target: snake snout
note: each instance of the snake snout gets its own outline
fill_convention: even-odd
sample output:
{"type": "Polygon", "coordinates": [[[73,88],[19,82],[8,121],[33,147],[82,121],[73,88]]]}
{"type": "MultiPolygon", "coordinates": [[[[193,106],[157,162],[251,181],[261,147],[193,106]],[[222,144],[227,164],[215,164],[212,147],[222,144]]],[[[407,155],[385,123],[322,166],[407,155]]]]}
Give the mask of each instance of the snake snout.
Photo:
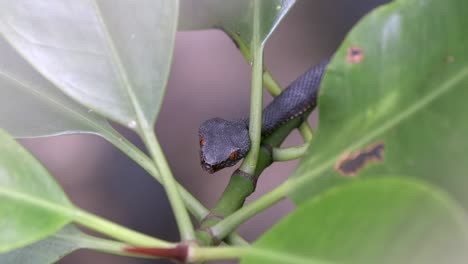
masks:
{"type": "Polygon", "coordinates": [[[214,173],[215,172],[214,168],[210,165],[206,163],[202,162],[202,168],[206,171],[210,173],[214,173]]]}
{"type": "Polygon", "coordinates": [[[203,158],[202,156],[201,161],[201,166],[203,169],[204,170],[211,174],[212,174],[218,170],[215,165],[212,165],[206,162],[203,158]]]}

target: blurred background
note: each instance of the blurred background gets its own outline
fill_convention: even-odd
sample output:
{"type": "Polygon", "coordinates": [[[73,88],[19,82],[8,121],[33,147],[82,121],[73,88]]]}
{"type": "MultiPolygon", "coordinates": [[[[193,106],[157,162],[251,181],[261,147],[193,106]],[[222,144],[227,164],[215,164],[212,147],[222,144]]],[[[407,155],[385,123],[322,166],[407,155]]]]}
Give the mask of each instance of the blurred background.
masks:
{"type": "MultiPolygon", "coordinates": [[[[235,168],[229,168],[212,175],[203,171],[199,165],[198,142],[198,127],[205,120],[218,116],[227,119],[235,119],[249,113],[250,68],[229,38],[219,30],[181,32],[177,34],[174,58],[166,95],[156,126],[157,134],[176,178],[208,207],[213,207],[235,168]]],[[[178,240],[176,225],[163,189],[160,185],[141,168],[103,139],[90,135],[75,135],[38,139],[21,140],[49,169],[58,180],[74,203],[91,212],[131,228],[171,241],[178,240]]],[[[380,0],[343,0],[313,1],[299,0],[266,44],[265,63],[282,86],[286,86],[310,67],[333,54],[346,34],[355,23],[370,10],[388,1],[380,0]]],[[[286,200],[263,212],[240,227],[239,233],[252,242],[294,208],[293,204],[286,200]]],[[[69,255],[58,263],[65,264],[92,263],[109,264],[171,263],[163,260],[142,260],[114,256],[82,250],[69,255]]],[[[262,174],[255,193],[248,199],[247,203],[284,181],[296,167],[297,162],[275,163],[262,174]]],[[[299,133],[293,132],[284,145],[302,144],[299,133]]],[[[136,136],[124,128],[116,127],[126,136],[139,146],[143,146],[136,136]]],[[[310,118],[311,123],[316,127],[317,117],[315,112],[310,118]]],[[[272,98],[265,94],[265,104],[272,98]]]]}

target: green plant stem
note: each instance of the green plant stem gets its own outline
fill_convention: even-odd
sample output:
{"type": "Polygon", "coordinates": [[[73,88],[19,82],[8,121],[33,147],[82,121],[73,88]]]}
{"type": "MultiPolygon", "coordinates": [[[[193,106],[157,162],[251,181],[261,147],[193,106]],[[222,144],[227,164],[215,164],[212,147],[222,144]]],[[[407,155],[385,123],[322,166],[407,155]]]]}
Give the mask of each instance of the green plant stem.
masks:
{"type": "Polygon", "coordinates": [[[214,236],[219,239],[222,239],[234,230],[241,224],[255,215],[264,210],[275,204],[286,197],[288,188],[287,184],[282,184],[276,188],[255,201],[248,205],[243,207],[229,216],[222,220],[218,223],[211,227],[211,231],[214,236]]]}
{"type": "Polygon", "coordinates": [[[234,232],[230,234],[224,239],[224,242],[228,244],[228,245],[237,246],[250,246],[249,242],[247,242],[244,238],[237,234],[237,233],[234,232]]]}
{"type": "MultiPolygon", "coordinates": [[[[153,161],[149,157],[133,144],[113,129],[109,129],[107,130],[100,130],[100,133],[112,144],[119,149],[138,164],[159,182],[161,183],[160,175],[153,161]]],[[[211,212],[205,207],[189,192],[181,185],[177,183],[179,192],[186,207],[195,218],[200,222],[211,212]]],[[[249,244],[243,238],[236,233],[232,233],[226,238],[226,242],[232,245],[244,246],[249,244]]]]}
{"type": "MultiPolygon", "coordinates": [[[[160,174],[153,161],[144,153],[140,149],[130,142],[116,131],[112,129],[113,130],[101,130],[100,133],[112,144],[124,153],[138,164],[159,182],[162,183],[161,179],[160,174]]],[[[198,220],[203,219],[210,211],[204,207],[196,198],[181,185],[177,183],[177,188],[183,200],[186,207],[194,217],[198,220]]]]}
{"type": "Polygon", "coordinates": [[[271,262],[277,263],[300,264],[331,264],[331,262],[325,261],[318,259],[314,259],[310,257],[304,257],[292,255],[288,254],[284,252],[276,252],[269,250],[264,250],[252,247],[219,247],[215,248],[200,247],[196,248],[191,248],[189,261],[207,261],[214,260],[237,259],[244,257],[250,257],[261,258],[265,263],[269,260],[271,262]]]}
{"type": "MultiPolygon", "coordinates": [[[[279,95],[282,91],[282,89],[278,82],[273,78],[271,73],[266,66],[263,66],[264,70],[262,77],[263,84],[267,90],[271,95],[275,97],[279,95]]],[[[225,29],[225,31],[231,38],[234,41],[247,62],[252,62],[252,57],[249,49],[242,39],[234,32],[225,29]]],[[[303,124],[299,128],[300,133],[306,142],[310,141],[312,137],[312,130],[308,122],[305,120],[303,124]]]]}
{"type": "Polygon", "coordinates": [[[299,146],[286,148],[274,148],[273,151],[273,160],[276,161],[287,161],[297,159],[302,157],[306,152],[309,145],[309,143],[307,142],[299,146]]]}
{"type": "Polygon", "coordinates": [[[282,89],[278,82],[274,79],[269,71],[266,68],[263,74],[263,84],[267,90],[271,95],[275,97],[282,93],[282,89]]]}
{"type": "Polygon", "coordinates": [[[158,247],[170,247],[175,244],[151,237],[129,229],[84,211],[76,209],[73,219],[78,223],[91,229],[107,235],[116,239],[129,243],[133,245],[149,246],[158,247]]]}
{"type": "Polygon", "coordinates": [[[263,46],[260,39],[260,0],[254,0],[254,8],[253,27],[252,40],[250,48],[252,52],[252,71],[251,96],[249,122],[249,135],[251,143],[250,151],[245,158],[241,168],[241,170],[249,174],[254,174],[257,163],[260,147],[262,124],[262,103],[263,91],[262,86],[263,80],[262,76],[263,72],[263,46]]]}
{"type": "Polygon", "coordinates": [[[295,189],[309,181],[313,180],[315,177],[309,178],[291,178],[268,193],[246,206],[245,206],[211,227],[211,231],[213,235],[219,239],[223,239],[223,238],[234,230],[241,224],[255,215],[273,205],[286,197],[286,195],[290,193],[290,191],[295,189]]]}
{"type": "Polygon", "coordinates": [[[305,142],[310,142],[312,139],[313,135],[313,131],[309,124],[307,120],[306,120],[299,126],[299,130],[305,142]]]}
{"type": "Polygon", "coordinates": [[[97,237],[82,233],[78,236],[75,235],[59,234],[56,233],[51,236],[59,240],[69,242],[78,245],[80,249],[87,249],[99,252],[120,256],[134,257],[143,258],[149,258],[154,259],[159,257],[133,253],[129,253],[124,249],[135,247],[132,245],[112,240],[97,237]]]}
{"type": "Polygon", "coordinates": [[[78,236],[63,234],[54,234],[50,236],[55,238],[73,243],[77,245],[81,248],[107,253],[116,255],[125,256],[134,256],[134,254],[129,254],[122,250],[122,249],[131,245],[120,242],[101,238],[100,238],[83,233],[78,236]]]}
{"type": "Polygon", "coordinates": [[[143,126],[141,133],[142,138],[150,153],[160,173],[161,182],[165,189],[175,217],[182,240],[191,241],[195,239],[194,230],[188,213],[177,188],[177,184],[173,176],[163,152],[152,127],[147,127],[143,126]]]}

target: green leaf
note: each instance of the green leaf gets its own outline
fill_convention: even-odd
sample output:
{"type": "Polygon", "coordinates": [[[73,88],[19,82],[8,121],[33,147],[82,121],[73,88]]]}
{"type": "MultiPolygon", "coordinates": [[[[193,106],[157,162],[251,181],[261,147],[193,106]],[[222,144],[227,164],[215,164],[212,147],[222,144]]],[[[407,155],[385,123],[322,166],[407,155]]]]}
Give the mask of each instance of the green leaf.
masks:
{"type": "MultiPolygon", "coordinates": [[[[273,252],[281,256],[283,252],[303,260],[308,258],[312,261],[318,259],[328,260],[332,263],[426,263],[466,263],[468,256],[466,249],[468,245],[468,221],[462,207],[439,190],[422,182],[396,177],[384,177],[364,180],[342,185],[328,191],[303,203],[291,214],[270,230],[254,243],[253,247],[265,251],[273,252]]],[[[285,263],[269,259],[249,256],[244,259],[242,263],[285,263]]],[[[305,260],[296,263],[307,263],[305,260]]]]}
{"type": "Polygon", "coordinates": [[[48,264],[56,262],[65,256],[79,249],[83,249],[87,248],[102,251],[112,251],[121,250],[122,246],[120,243],[106,240],[88,235],[82,232],[74,225],[70,224],[52,235],[43,240],[19,249],[6,253],[0,255],[0,263],[5,264],[48,264]]]}
{"type": "Polygon", "coordinates": [[[376,9],[368,15],[352,30],[334,56],[322,83],[319,101],[319,130],[306,155],[291,180],[291,196],[297,203],[330,186],[377,175],[400,174],[420,178],[442,187],[456,197],[464,206],[468,206],[467,178],[468,164],[466,160],[468,153],[468,125],[466,121],[468,90],[468,52],[467,48],[468,6],[464,0],[400,0],[376,9]]]}
{"type": "MultiPolygon", "coordinates": [[[[245,0],[232,1],[216,0],[181,0],[180,12],[178,30],[185,30],[220,28],[235,40],[239,46],[249,47],[249,58],[251,53],[250,49],[250,44],[252,40],[255,1],[245,0]]],[[[268,1],[259,1],[259,10],[260,32],[259,36],[262,47],[268,38],[291,8],[296,0],[270,0],[268,1]]]]}
{"type": "Polygon", "coordinates": [[[7,264],[48,264],[56,262],[68,254],[72,253],[74,251],[83,247],[81,244],[80,237],[84,234],[72,225],[68,225],[56,233],[45,239],[22,248],[17,249],[8,253],[0,254],[0,263],[7,264]]]}
{"type": "Polygon", "coordinates": [[[153,1],[149,0],[129,1],[120,0],[32,1],[23,0],[11,1],[0,1],[0,33],[27,61],[60,89],[77,101],[111,119],[135,129],[144,122],[148,126],[154,123],[160,107],[169,71],[172,54],[177,17],[178,1],[153,1]]]}
{"type": "Polygon", "coordinates": [[[28,244],[41,239],[55,232],[70,221],[70,219],[51,210],[57,207],[71,207],[71,204],[66,196],[60,187],[41,164],[19,144],[6,133],[0,130],[0,226],[0,252],[5,252],[28,244]]]}
{"type": "Polygon", "coordinates": [[[2,38],[0,38],[0,53],[2,58],[0,62],[0,102],[0,126],[16,137],[33,137],[59,134],[80,133],[98,133],[98,131],[109,130],[110,127],[106,120],[83,107],[66,96],[50,82],[43,77],[33,68],[2,38]]]}

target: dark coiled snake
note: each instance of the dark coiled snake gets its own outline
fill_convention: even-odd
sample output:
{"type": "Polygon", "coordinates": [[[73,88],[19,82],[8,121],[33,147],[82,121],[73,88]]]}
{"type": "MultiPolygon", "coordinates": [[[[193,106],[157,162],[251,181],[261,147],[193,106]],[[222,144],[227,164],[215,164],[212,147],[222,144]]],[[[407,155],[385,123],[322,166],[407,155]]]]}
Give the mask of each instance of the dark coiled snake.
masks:
{"type": "MultiPolygon", "coordinates": [[[[233,166],[248,153],[250,146],[250,141],[248,129],[249,123],[249,119],[243,119],[235,121],[229,121],[219,118],[214,118],[204,122],[199,129],[200,149],[200,154],[202,167],[208,172],[213,173],[225,167],[233,166]]],[[[270,134],[281,125],[289,120],[300,116],[307,111],[316,107],[318,92],[322,77],[330,59],[326,59],[306,72],[289,85],[279,96],[275,97],[273,101],[264,108],[262,115],[262,137],[270,134]]]]}

